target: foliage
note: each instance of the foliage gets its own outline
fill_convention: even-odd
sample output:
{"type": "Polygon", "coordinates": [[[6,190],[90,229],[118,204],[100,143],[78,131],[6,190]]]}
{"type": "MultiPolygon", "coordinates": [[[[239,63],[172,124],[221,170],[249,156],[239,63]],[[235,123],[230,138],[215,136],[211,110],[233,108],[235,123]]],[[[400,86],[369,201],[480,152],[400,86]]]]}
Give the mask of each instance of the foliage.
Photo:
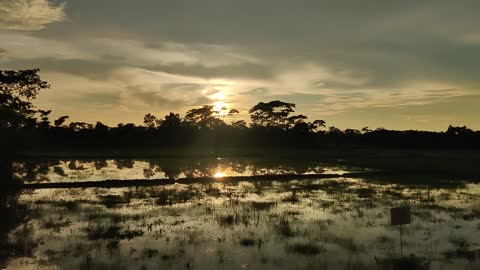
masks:
{"type": "Polygon", "coordinates": [[[35,99],[40,91],[44,89],[48,89],[50,86],[46,81],[42,81],[37,73],[38,73],[39,69],[34,69],[32,70],[22,70],[16,71],[4,70],[0,70],[0,127],[14,128],[19,127],[34,126],[36,122],[35,113],[40,113],[43,127],[48,123],[48,114],[52,111],[36,111],[34,105],[30,102],[35,99]]]}
{"type": "Polygon", "coordinates": [[[277,100],[266,103],[260,102],[249,110],[251,120],[254,125],[263,126],[279,127],[283,127],[288,124],[289,120],[289,115],[294,112],[295,104],[284,102],[277,100]]]}
{"type": "Polygon", "coordinates": [[[204,128],[214,128],[219,127],[225,125],[225,122],[217,117],[216,118],[217,111],[215,111],[214,106],[210,105],[204,105],[203,107],[197,108],[192,109],[187,112],[184,119],[184,122],[191,125],[196,126],[201,129],[204,128]]]}

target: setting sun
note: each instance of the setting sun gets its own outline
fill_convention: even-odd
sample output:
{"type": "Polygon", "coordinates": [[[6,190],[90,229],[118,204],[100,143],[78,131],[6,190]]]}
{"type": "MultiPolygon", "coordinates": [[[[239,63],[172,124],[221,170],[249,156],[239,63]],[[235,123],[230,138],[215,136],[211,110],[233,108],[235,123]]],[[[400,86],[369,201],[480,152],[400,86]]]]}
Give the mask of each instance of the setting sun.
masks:
{"type": "Polygon", "coordinates": [[[217,101],[213,103],[213,108],[215,112],[217,112],[218,115],[226,115],[227,113],[227,109],[226,111],[227,106],[225,102],[221,101],[217,101]]]}
{"type": "Polygon", "coordinates": [[[216,172],[214,176],[214,178],[222,178],[226,176],[224,173],[220,172],[216,172]]]}

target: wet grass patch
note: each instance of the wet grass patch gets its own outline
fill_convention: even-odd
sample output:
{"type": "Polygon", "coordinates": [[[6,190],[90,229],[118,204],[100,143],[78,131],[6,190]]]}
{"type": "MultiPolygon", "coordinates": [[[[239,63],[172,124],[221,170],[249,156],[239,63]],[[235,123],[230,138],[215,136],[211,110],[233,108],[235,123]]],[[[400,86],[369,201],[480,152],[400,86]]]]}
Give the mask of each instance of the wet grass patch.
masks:
{"type": "Polygon", "coordinates": [[[312,243],[295,243],[291,244],[286,245],[286,252],[306,256],[314,256],[320,254],[320,253],[325,251],[326,250],[322,247],[316,244],[312,243]]]}
{"type": "Polygon", "coordinates": [[[259,211],[265,211],[270,209],[277,204],[275,203],[277,202],[270,202],[266,201],[268,202],[251,202],[251,205],[254,210],[259,211]]]}
{"type": "Polygon", "coordinates": [[[130,203],[130,198],[124,196],[118,195],[106,195],[102,196],[99,196],[100,202],[102,204],[106,207],[109,208],[113,208],[118,206],[119,205],[127,204],[130,203]]]}
{"type": "Polygon", "coordinates": [[[126,220],[125,216],[120,214],[107,212],[99,210],[98,212],[94,212],[88,213],[85,217],[87,221],[92,221],[97,222],[100,220],[109,220],[113,223],[118,223],[123,222],[126,220]]]}
{"type": "Polygon", "coordinates": [[[293,203],[298,203],[300,200],[296,193],[297,192],[292,192],[290,195],[282,199],[282,202],[290,203],[295,204],[293,203]]]}
{"type": "Polygon", "coordinates": [[[393,258],[379,259],[375,257],[376,263],[382,265],[385,269],[404,270],[426,270],[430,269],[430,261],[424,258],[418,257],[412,254],[406,257],[398,258],[393,258]]]}
{"type": "Polygon", "coordinates": [[[274,226],[275,231],[277,234],[278,235],[282,237],[293,237],[295,234],[290,225],[290,223],[288,219],[284,217],[280,217],[279,221],[274,226]]]}
{"type": "Polygon", "coordinates": [[[254,239],[248,238],[241,238],[239,242],[241,246],[248,247],[253,247],[255,245],[256,241],[254,239]]]}
{"type": "Polygon", "coordinates": [[[137,230],[123,229],[117,225],[104,225],[99,224],[95,225],[91,225],[85,228],[85,232],[87,233],[87,238],[90,240],[107,240],[114,239],[121,240],[126,239],[130,240],[137,237],[142,236],[144,234],[142,230],[137,230]]]}
{"type": "Polygon", "coordinates": [[[359,198],[373,198],[375,196],[376,192],[374,189],[366,188],[360,188],[355,190],[356,193],[359,198]]]}
{"type": "Polygon", "coordinates": [[[200,197],[201,193],[199,191],[188,189],[181,190],[169,189],[165,189],[160,191],[153,195],[156,197],[155,201],[157,205],[163,206],[168,205],[172,205],[178,203],[184,203],[196,198],[200,197]]]}
{"type": "Polygon", "coordinates": [[[223,214],[216,217],[216,219],[219,225],[223,227],[228,227],[240,224],[247,224],[249,223],[248,216],[245,215],[241,215],[237,213],[233,213],[229,214],[223,214]]]}
{"type": "Polygon", "coordinates": [[[59,217],[55,219],[51,218],[48,219],[43,222],[42,227],[45,229],[51,230],[54,232],[60,232],[63,228],[69,226],[72,222],[68,219],[64,219],[63,217],[59,217]]]}
{"type": "Polygon", "coordinates": [[[144,250],[142,252],[142,258],[152,258],[158,254],[158,250],[156,249],[148,248],[144,248],[144,250]]]}

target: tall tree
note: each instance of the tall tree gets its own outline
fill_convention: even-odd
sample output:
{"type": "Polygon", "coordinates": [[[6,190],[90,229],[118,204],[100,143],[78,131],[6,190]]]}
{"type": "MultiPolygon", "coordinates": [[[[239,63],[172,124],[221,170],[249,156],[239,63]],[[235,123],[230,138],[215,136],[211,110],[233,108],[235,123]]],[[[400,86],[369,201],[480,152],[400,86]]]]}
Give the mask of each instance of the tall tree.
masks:
{"type": "Polygon", "coordinates": [[[37,97],[39,91],[50,88],[50,85],[45,81],[41,80],[38,74],[39,69],[33,69],[31,70],[21,70],[17,71],[7,70],[0,70],[0,127],[21,127],[31,125],[35,123],[35,115],[36,111],[34,106],[31,101],[37,97]]]}
{"type": "Polygon", "coordinates": [[[214,106],[210,105],[204,105],[203,107],[197,108],[192,109],[187,112],[184,118],[184,122],[197,126],[199,128],[214,128],[220,126],[225,125],[225,122],[217,117],[217,111],[215,111],[214,106]]]}
{"type": "Polygon", "coordinates": [[[155,128],[161,125],[161,120],[157,119],[157,117],[149,113],[144,116],[144,125],[149,128],[155,128]]]}
{"type": "Polygon", "coordinates": [[[289,119],[289,115],[294,112],[295,104],[293,103],[288,103],[277,100],[266,103],[261,102],[254,106],[249,110],[251,120],[254,125],[263,126],[280,127],[284,127],[288,125],[289,119]]]}
{"type": "MultiPolygon", "coordinates": [[[[36,121],[35,115],[37,112],[32,102],[37,96],[39,92],[44,89],[48,89],[50,86],[46,81],[42,81],[38,74],[39,69],[21,70],[17,71],[9,70],[0,70],[0,128],[16,128],[28,126],[35,127],[36,121]]],[[[0,179],[12,180],[13,176],[12,161],[13,157],[13,149],[7,141],[0,152],[0,179]]],[[[40,115],[44,124],[48,124],[48,117],[49,111],[40,111],[40,115]]]]}
{"type": "Polygon", "coordinates": [[[179,128],[181,125],[182,120],[179,114],[176,114],[172,112],[169,113],[169,114],[165,116],[161,123],[161,126],[159,127],[169,129],[179,128]]]}

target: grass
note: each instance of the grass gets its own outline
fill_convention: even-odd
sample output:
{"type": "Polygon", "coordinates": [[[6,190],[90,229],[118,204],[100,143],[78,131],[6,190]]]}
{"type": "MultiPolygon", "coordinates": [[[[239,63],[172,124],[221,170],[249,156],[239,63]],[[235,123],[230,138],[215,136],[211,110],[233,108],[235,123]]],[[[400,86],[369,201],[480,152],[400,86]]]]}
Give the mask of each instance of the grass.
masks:
{"type": "Polygon", "coordinates": [[[305,256],[314,256],[320,253],[325,251],[326,250],[322,247],[313,243],[293,243],[295,244],[290,244],[286,246],[286,250],[287,252],[305,256]]]}
{"type": "Polygon", "coordinates": [[[275,232],[280,236],[285,237],[293,237],[295,234],[290,225],[290,223],[288,219],[284,217],[280,217],[280,218],[277,224],[274,225],[275,232]]]}
{"type": "Polygon", "coordinates": [[[282,202],[294,203],[298,203],[299,201],[298,195],[297,197],[295,190],[294,192],[293,190],[290,195],[282,199],[282,202]]]}
{"type": "Polygon", "coordinates": [[[412,254],[410,255],[405,257],[399,258],[389,258],[380,260],[376,258],[377,264],[379,264],[383,266],[388,269],[401,270],[426,270],[430,269],[430,261],[424,258],[418,257],[412,254]]]}
{"type": "Polygon", "coordinates": [[[180,190],[174,189],[163,189],[154,194],[156,197],[155,201],[157,205],[163,206],[176,204],[177,203],[184,203],[200,196],[201,194],[199,191],[191,189],[184,189],[180,190]]]}
{"type": "Polygon", "coordinates": [[[248,238],[241,238],[240,241],[240,245],[246,247],[250,247],[254,246],[256,241],[254,239],[248,238]]]}
{"type": "Polygon", "coordinates": [[[90,240],[107,240],[114,239],[121,240],[126,239],[130,240],[136,237],[142,236],[144,234],[142,230],[136,229],[138,230],[123,229],[117,225],[109,225],[98,224],[94,225],[90,225],[84,229],[87,234],[87,238],[90,240]]]}
{"type": "Polygon", "coordinates": [[[266,202],[256,201],[252,201],[251,204],[252,208],[256,210],[257,211],[266,211],[270,209],[277,204],[276,202],[272,202],[264,201],[266,202]]]}
{"type": "Polygon", "coordinates": [[[59,232],[65,227],[69,226],[72,222],[68,219],[64,219],[63,217],[59,217],[54,219],[53,218],[49,218],[43,222],[42,226],[46,229],[51,230],[58,233],[59,232]]]}
{"type": "Polygon", "coordinates": [[[156,249],[148,248],[144,248],[143,252],[142,250],[142,255],[140,255],[144,258],[152,258],[158,254],[158,250],[156,249]]]}
{"type": "Polygon", "coordinates": [[[109,208],[113,208],[118,206],[119,205],[127,204],[130,203],[130,199],[128,197],[117,195],[106,195],[102,196],[99,196],[100,202],[102,204],[106,207],[109,208]]]}
{"type": "Polygon", "coordinates": [[[236,214],[223,214],[225,215],[220,215],[216,218],[219,225],[223,227],[227,227],[235,225],[240,223],[239,220],[239,219],[236,214]]]}
{"type": "Polygon", "coordinates": [[[369,188],[358,188],[360,189],[356,189],[356,194],[357,194],[359,198],[373,198],[376,193],[377,192],[373,189],[369,188]]]}

